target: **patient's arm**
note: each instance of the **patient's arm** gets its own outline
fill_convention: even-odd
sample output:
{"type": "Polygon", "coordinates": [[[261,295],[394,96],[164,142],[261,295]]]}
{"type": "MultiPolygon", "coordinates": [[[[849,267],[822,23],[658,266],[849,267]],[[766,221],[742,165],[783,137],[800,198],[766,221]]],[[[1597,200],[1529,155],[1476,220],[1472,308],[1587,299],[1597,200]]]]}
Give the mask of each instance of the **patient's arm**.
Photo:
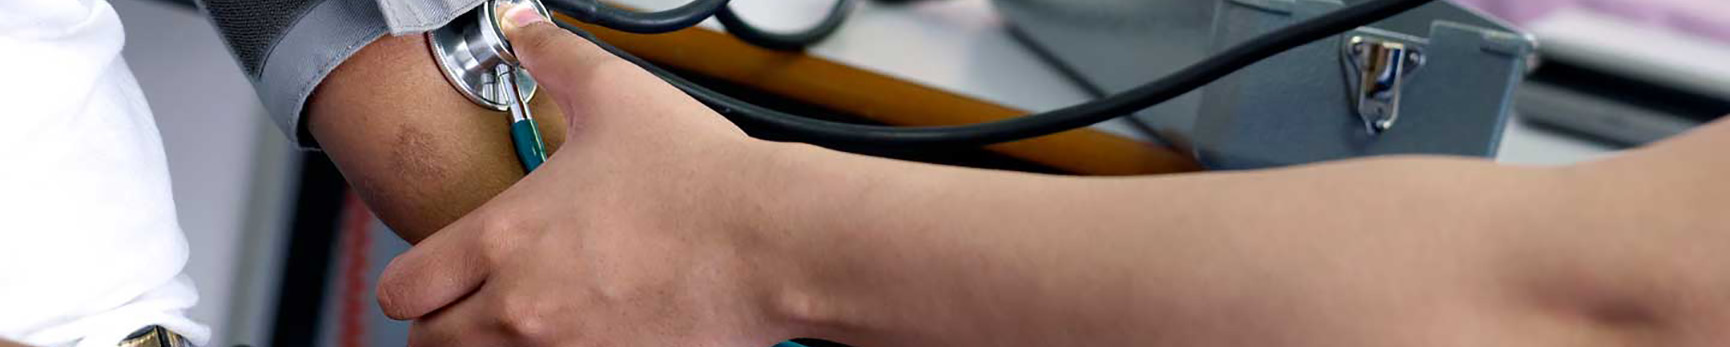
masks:
{"type": "MultiPolygon", "coordinates": [[[[441,76],[421,35],[381,38],[346,61],[324,80],[308,102],[306,115],[310,132],[373,211],[405,240],[415,243],[471,211],[521,178],[524,174],[513,151],[508,133],[508,116],[479,107],[461,95],[441,76]]],[[[550,151],[563,143],[564,121],[555,106],[544,97],[537,97],[532,106],[550,151]]]]}

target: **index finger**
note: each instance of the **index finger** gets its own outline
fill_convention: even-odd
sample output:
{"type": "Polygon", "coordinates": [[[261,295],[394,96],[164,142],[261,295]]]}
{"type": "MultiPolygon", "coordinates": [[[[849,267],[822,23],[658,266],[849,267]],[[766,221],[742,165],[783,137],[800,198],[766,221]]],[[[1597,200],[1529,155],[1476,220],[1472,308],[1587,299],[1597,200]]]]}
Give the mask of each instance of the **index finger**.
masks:
{"type": "Polygon", "coordinates": [[[377,295],[381,309],[390,318],[400,320],[416,319],[453,303],[479,288],[489,274],[490,268],[484,253],[475,248],[481,245],[475,240],[480,233],[468,232],[466,225],[472,224],[465,218],[440,231],[391,261],[379,279],[377,295]]]}

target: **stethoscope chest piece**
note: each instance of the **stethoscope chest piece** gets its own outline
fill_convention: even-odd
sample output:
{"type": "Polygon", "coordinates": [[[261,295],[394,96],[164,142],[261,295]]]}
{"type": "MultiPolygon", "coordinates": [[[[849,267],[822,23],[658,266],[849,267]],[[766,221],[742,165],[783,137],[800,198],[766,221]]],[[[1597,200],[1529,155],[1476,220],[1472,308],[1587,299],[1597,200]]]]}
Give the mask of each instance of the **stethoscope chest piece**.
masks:
{"type": "MultiPolygon", "coordinates": [[[[436,63],[446,79],[460,94],[480,106],[497,111],[507,111],[512,103],[506,95],[515,93],[502,93],[500,89],[509,84],[500,83],[496,67],[501,64],[517,65],[517,61],[498,24],[501,17],[500,6],[508,4],[533,6],[544,16],[551,18],[549,11],[537,0],[489,0],[476,10],[458,17],[446,26],[430,31],[426,35],[430,49],[436,63]]],[[[512,69],[518,91],[524,99],[531,99],[538,88],[535,80],[523,69],[512,69]]]]}

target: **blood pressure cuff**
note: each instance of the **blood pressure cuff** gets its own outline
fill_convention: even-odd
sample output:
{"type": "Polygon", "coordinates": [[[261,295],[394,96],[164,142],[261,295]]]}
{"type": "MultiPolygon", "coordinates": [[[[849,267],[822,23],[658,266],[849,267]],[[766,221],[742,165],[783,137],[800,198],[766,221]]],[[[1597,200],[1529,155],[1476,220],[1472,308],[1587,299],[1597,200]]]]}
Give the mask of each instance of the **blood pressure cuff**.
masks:
{"type": "Polygon", "coordinates": [[[199,0],[199,6],[215,26],[227,44],[232,54],[249,78],[270,116],[297,147],[316,149],[317,145],[308,133],[302,121],[309,96],[331,71],[357,51],[388,33],[411,34],[437,28],[478,5],[483,0],[199,0]]]}

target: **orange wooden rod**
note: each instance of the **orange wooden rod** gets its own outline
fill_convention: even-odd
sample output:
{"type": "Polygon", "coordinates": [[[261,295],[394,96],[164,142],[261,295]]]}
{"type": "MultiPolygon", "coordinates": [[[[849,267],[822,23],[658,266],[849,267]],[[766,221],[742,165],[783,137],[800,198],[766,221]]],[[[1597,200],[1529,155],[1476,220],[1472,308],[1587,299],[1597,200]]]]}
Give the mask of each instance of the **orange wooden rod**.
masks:
{"type": "MultiPolygon", "coordinates": [[[[892,125],[909,126],[961,125],[1001,120],[1023,116],[1027,112],[933,88],[804,54],[769,50],[750,45],[723,33],[697,27],[666,34],[645,35],[626,33],[578,22],[560,14],[559,20],[577,24],[603,40],[650,61],[770,93],[892,125]]],[[[989,150],[1072,173],[1091,175],[1136,175],[1176,173],[1197,171],[1201,168],[1189,157],[1168,149],[1089,129],[1080,129],[1038,138],[990,146],[989,150]]]]}

